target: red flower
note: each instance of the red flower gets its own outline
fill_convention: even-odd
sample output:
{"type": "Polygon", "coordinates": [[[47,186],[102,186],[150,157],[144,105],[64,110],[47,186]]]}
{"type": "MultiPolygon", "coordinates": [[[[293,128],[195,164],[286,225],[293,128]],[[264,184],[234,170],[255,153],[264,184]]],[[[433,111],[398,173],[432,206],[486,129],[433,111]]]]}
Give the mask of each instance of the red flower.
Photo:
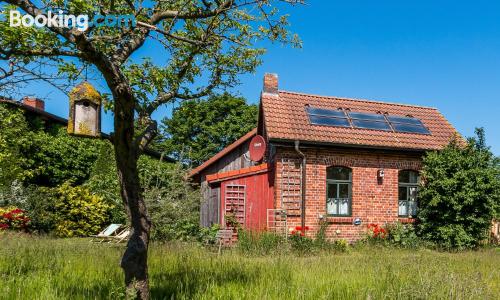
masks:
{"type": "Polygon", "coordinates": [[[4,223],[0,224],[0,229],[8,229],[9,227],[9,225],[7,224],[2,224],[4,223]]]}
{"type": "Polygon", "coordinates": [[[17,208],[13,210],[9,213],[14,214],[18,214],[23,213],[25,212],[21,209],[17,208]]]}

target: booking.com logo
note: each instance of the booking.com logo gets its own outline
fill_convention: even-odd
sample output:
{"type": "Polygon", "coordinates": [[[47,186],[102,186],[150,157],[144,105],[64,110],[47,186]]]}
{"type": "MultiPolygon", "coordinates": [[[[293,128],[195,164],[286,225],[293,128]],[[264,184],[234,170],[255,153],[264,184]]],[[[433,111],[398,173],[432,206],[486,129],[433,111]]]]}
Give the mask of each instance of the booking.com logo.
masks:
{"type": "Polygon", "coordinates": [[[88,15],[78,15],[66,14],[63,9],[58,9],[57,14],[50,10],[49,10],[44,14],[33,16],[27,14],[23,15],[17,10],[10,10],[9,15],[9,25],[12,27],[34,27],[52,27],[67,28],[71,29],[74,28],[80,31],[85,31],[90,27],[135,27],[137,23],[134,15],[103,15],[97,14],[91,20],[88,15]]]}

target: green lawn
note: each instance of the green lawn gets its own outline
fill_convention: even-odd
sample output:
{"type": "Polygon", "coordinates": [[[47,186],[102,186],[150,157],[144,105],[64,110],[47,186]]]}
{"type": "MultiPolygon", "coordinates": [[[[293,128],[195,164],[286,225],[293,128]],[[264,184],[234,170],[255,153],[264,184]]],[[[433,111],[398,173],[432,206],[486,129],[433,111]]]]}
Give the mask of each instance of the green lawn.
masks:
{"type": "MultiPolygon", "coordinates": [[[[346,253],[299,257],[291,255],[281,255],[261,257],[250,257],[227,251],[220,257],[204,249],[191,245],[157,245],[152,246],[150,258],[150,267],[152,294],[155,299],[465,299],[500,299],[500,251],[496,249],[451,254],[424,250],[417,251],[370,248],[356,249],[346,253]]],[[[119,259],[124,246],[92,244],[86,239],[62,239],[39,238],[17,235],[0,234],[0,299],[115,299],[123,297],[122,286],[123,275],[119,266],[119,259]]]]}

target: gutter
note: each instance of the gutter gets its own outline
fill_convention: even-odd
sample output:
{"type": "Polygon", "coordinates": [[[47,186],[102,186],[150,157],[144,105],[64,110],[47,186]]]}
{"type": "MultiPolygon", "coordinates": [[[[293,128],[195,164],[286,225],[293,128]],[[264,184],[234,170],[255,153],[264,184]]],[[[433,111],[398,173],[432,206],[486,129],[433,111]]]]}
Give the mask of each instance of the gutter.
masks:
{"type": "Polygon", "coordinates": [[[301,141],[297,140],[295,142],[295,151],[301,156],[302,160],[302,179],[301,200],[301,222],[302,232],[305,232],[305,228],[306,200],[306,157],[304,153],[300,151],[299,146],[301,141]]]}

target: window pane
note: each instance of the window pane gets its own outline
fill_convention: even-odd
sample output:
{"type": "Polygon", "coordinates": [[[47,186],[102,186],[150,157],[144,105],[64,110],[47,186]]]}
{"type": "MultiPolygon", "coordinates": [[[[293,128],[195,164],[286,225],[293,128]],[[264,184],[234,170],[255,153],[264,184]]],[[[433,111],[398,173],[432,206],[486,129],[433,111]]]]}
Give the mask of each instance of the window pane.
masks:
{"type": "Polygon", "coordinates": [[[408,203],[409,209],[409,215],[412,216],[416,216],[417,212],[417,202],[415,201],[411,201],[408,203]]]}
{"type": "Polygon", "coordinates": [[[339,198],[349,198],[349,184],[339,184],[339,198]]]}
{"type": "Polygon", "coordinates": [[[407,197],[407,187],[399,187],[399,200],[408,200],[407,197]]]}
{"type": "Polygon", "coordinates": [[[337,180],[350,181],[351,179],[351,170],[347,168],[339,167],[331,167],[327,169],[327,179],[337,180]]]}
{"type": "Polygon", "coordinates": [[[399,201],[399,210],[398,212],[400,216],[404,216],[408,215],[408,202],[406,201],[399,201]]]}
{"type": "Polygon", "coordinates": [[[408,182],[413,183],[418,183],[419,179],[419,175],[418,172],[412,171],[410,171],[410,175],[409,177],[410,181],[408,182]]]}
{"type": "Polygon", "coordinates": [[[410,182],[409,175],[410,177],[409,172],[411,171],[406,171],[406,170],[404,171],[400,171],[399,174],[399,183],[408,183],[410,182]]]}
{"type": "Polygon", "coordinates": [[[415,201],[417,200],[417,196],[418,188],[416,187],[410,187],[409,190],[409,199],[407,199],[411,201],[415,201]]]}
{"type": "Polygon", "coordinates": [[[328,198],[334,199],[332,198],[337,198],[337,184],[328,184],[328,198]]]}
{"type": "Polygon", "coordinates": [[[339,214],[338,209],[338,201],[333,198],[329,198],[327,201],[327,214],[335,215],[339,214]]]}
{"type": "Polygon", "coordinates": [[[344,215],[348,215],[349,213],[349,199],[344,199],[340,200],[340,213],[338,214],[344,215]]]}
{"type": "Polygon", "coordinates": [[[408,170],[404,170],[399,172],[399,183],[411,183],[418,184],[419,182],[419,173],[415,171],[408,170]]]}

